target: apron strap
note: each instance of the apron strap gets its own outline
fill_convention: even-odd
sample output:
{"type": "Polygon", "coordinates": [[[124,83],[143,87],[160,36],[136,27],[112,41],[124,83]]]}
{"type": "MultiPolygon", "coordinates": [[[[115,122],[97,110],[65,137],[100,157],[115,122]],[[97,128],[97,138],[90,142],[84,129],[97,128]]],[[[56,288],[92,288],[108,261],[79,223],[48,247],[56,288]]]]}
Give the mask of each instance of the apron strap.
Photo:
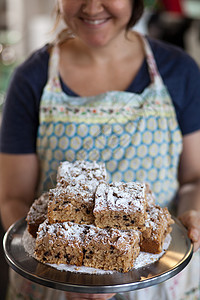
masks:
{"type": "Polygon", "coordinates": [[[51,55],[50,53],[50,58],[48,72],[48,79],[50,80],[58,76],[59,64],[59,48],[57,43],[53,45],[51,55]]]}
{"type": "Polygon", "coordinates": [[[158,70],[157,66],[152,50],[148,41],[143,35],[140,35],[141,38],[144,45],[144,49],[145,51],[148,68],[151,80],[151,82],[155,84],[156,87],[159,87],[164,85],[162,78],[158,70]]]}
{"type": "Polygon", "coordinates": [[[51,81],[56,88],[56,91],[60,92],[61,90],[62,92],[61,84],[59,78],[59,65],[60,53],[59,46],[60,44],[68,39],[74,38],[74,36],[69,29],[64,29],[58,34],[53,44],[52,51],[50,55],[49,65],[48,72],[48,81],[51,81]]]}

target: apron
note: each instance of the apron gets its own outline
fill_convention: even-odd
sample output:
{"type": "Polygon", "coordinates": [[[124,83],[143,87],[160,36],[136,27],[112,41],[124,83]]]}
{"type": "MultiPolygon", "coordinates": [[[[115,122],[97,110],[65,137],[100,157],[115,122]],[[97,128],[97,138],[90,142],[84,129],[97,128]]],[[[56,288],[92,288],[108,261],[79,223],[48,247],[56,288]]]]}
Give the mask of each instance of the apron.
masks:
{"type": "Polygon", "coordinates": [[[140,94],[123,91],[111,91],[92,97],[77,97],[66,95],[62,90],[59,78],[58,66],[59,60],[59,49],[55,47],[51,57],[49,79],[42,96],[40,110],[40,124],[38,133],[37,146],[38,155],[40,159],[41,171],[39,193],[56,186],[56,174],[59,163],[65,160],[72,162],[76,160],[100,161],[105,162],[109,182],[114,181],[144,181],[149,183],[155,195],[156,201],[162,206],[168,206],[175,195],[178,188],[177,173],[179,158],[182,148],[182,136],[177,122],[176,115],[172,101],[159,73],[150,47],[146,40],[142,38],[144,45],[151,80],[151,84],[140,94]]]}
{"type": "MultiPolygon", "coordinates": [[[[39,196],[43,192],[56,185],[56,173],[60,161],[67,160],[71,162],[78,160],[101,161],[105,162],[108,175],[108,181],[144,181],[150,184],[158,203],[162,206],[169,206],[178,189],[177,174],[179,159],[182,148],[182,138],[172,101],[159,73],[150,47],[147,41],[142,37],[151,80],[151,84],[140,95],[127,92],[112,91],[92,97],[74,97],[66,95],[62,90],[59,78],[58,66],[59,58],[59,48],[55,46],[50,57],[49,78],[42,96],[40,110],[40,123],[37,141],[37,149],[41,167],[40,183],[38,192],[39,196]]],[[[115,295],[115,299],[147,300],[189,300],[200,299],[199,288],[199,276],[200,256],[198,252],[187,267],[181,273],[161,284],[133,292],[115,295]]],[[[55,299],[66,300],[65,292],[50,289],[29,281],[21,277],[11,270],[11,283],[7,300],[30,299],[46,300],[55,299]]]]}

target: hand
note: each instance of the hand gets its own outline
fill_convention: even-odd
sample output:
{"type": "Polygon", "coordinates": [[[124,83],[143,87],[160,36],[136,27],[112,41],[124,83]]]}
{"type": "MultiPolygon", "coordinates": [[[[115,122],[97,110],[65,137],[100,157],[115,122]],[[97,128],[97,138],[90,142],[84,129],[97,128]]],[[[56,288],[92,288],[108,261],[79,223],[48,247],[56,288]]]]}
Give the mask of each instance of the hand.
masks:
{"type": "Polygon", "coordinates": [[[194,244],[194,251],[197,251],[200,247],[200,211],[191,210],[187,211],[178,217],[180,218],[179,219],[188,230],[188,235],[191,240],[194,244]]]}
{"type": "Polygon", "coordinates": [[[78,300],[82,299],[86,300],[88,299],[101,300],[105,300],[110,299],[116,294],[87,294],[75,293],[68,292],[64,293],[66,294],[66,299],[69,300],[78,300]]]}

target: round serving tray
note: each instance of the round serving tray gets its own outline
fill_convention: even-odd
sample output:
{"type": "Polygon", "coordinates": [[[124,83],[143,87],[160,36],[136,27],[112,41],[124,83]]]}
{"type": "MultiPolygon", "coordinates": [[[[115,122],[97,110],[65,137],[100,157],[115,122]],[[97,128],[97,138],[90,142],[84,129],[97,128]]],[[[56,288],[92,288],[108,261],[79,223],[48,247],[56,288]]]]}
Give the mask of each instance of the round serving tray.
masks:
{"type": "Polygon", "coordinates": [[[187,231],[179,221],[174,218],[175,222],[172,226],[172,230],[171,235],[172,239],[169,248],[161,258],[157,261],[144,267],[133,269],[127,273],[114,272],[110,274],[97,274],[79,273],[67,271],[61,271],[39,262],[32,257],[25,251],[22,240],[23,234],[27,227],[26,221],[24,219],[20,220],[10,227],[3,238],[4,250],[7,261],[12,268],[21,275],[30,280],[45,286],[57,289],[71,292],[90,293],[118,293],[127,292],[151,286],[162,282],[172,277],[181,271],[189,262],[193,253],[193,247],[191,242],[187,235],[187,231]]]}

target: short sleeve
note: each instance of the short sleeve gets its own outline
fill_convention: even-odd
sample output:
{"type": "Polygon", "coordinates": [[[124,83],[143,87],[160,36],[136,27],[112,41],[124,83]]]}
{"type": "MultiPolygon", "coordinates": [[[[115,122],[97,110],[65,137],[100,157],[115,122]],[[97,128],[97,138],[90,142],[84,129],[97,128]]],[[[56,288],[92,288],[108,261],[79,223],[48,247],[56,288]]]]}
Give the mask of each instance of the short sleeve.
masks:
{"type": "Polygon", "coordinates": [[[36,142],[39,117],[39,108],[41,95],[46,81],[47,81],[47,74],[48,56],[46,50],[43,49],[33,54],[30,58],[17,68],[14,72],[11,79],[3,109],[2,121],[0,131],[0,151],[6,153],[18,154],[35,153],[36,151],[36,142]]]}
{"type": "Polygon", "coordinates": [[[180,48],[160,41],[151,40],[151,42],[158,67],[159,71],[164,82],[168,90],[172,100],[176,112],[177,118],[181,131],[183,135],[191,133],[200,129],[200,69],[196,61],[187,53],[180,48]]]}
{"type": "Polygon", "coordinates": [[[181,72],[185,73],[184,79],[182,83],[182,90],[181,94],[182,100],[182,105],[179,105],[178,122],[179,120],[180,127],[183,135],[191,133],[200,130],[200,71],[199,67],[196,62],[192,59],[187,57],[183,65],[181,72]]]}

